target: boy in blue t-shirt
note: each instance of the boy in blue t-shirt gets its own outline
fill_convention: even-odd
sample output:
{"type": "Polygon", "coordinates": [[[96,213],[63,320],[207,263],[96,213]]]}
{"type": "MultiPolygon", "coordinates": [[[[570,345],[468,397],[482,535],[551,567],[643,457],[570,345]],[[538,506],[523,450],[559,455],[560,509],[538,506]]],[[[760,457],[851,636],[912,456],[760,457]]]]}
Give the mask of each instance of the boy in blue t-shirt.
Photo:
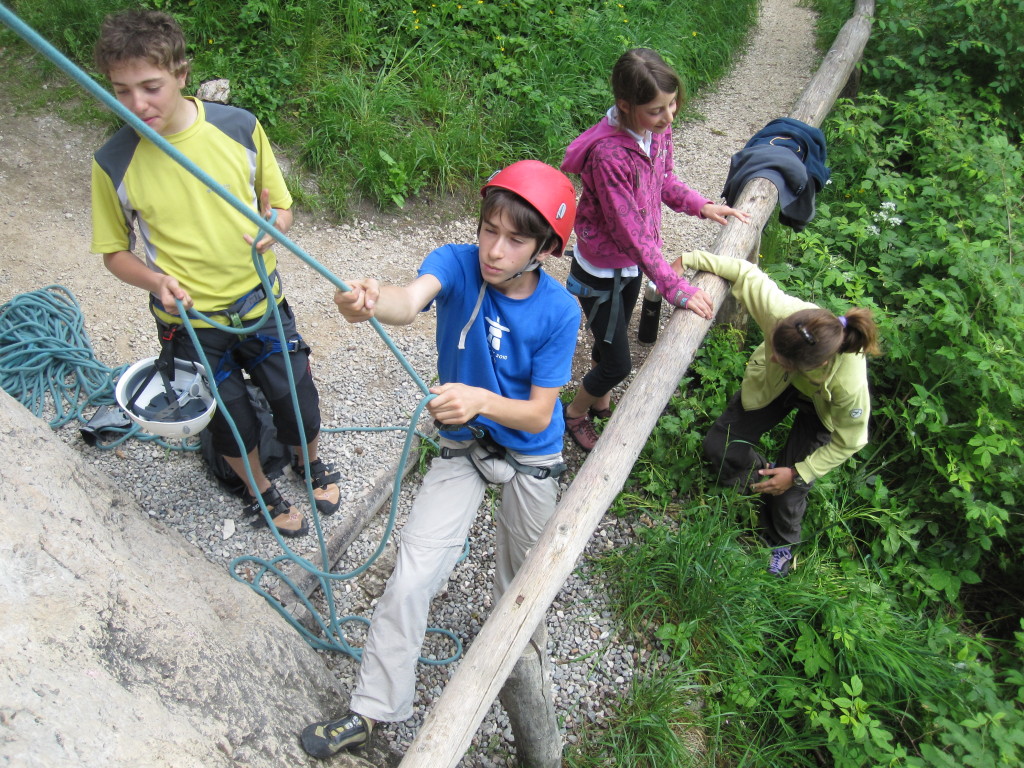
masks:
{"type": "MultiPolygon", "coordinates": [[[[375,609],[348,715],[337,720],[313,723],[302,731],[302,746],[313,756],[326,757],[366,743],[375,722],[406,720],[413,712],[415,669],[426,627],[430,601],[444,584],[462,552],[468,532],[489,482],[503,484],[502,507],[496,518],[495,598],[503,594],[553,513],[562,471],[563,413],[559,399],[560,388],[569,381],[580,318],[579,305],[561,284],[538,268],[549,255],[561,253],[571,232],[575,213],[575,194],[571,182],[560,172],[542,162],[526,160],[500,171],[484,185],[477,245],[445,245],[427,256],[416,279],[404,286],[380,285],[373,278],[349,282],[351,290],[334,295],[340,312],[351,323],[374,317],[384,324],[407,325],[436,301],[439,384],[426,408],[442,426],[441,457],[432,461],[402,532],[396,567],[375,609]]],[[[529,666],[548,668],[543,621],[511,677],[527,678],[529,666]]],[[[549,684],[531,693],[556,736],[558,732],[549,684]]],[[[530,756],[530,764],[560,764],[560,746],[556,755],[530,756]]],[[[518,727],[517,715],[503,696],[514,730],[518,727]]]]}

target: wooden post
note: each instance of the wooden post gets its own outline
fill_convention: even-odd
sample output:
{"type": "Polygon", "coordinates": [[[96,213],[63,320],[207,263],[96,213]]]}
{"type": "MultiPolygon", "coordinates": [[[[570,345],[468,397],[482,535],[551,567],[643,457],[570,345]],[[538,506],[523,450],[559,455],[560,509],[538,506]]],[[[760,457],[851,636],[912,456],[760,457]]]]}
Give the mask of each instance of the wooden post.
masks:
{"type": "MultiPolygon", "coordinates": [[[[721,324],[727,324],[745,330],[749,316],[746,310],[730,292],[726,296],[721,308],[716,314],[717,322],[721,324]]],[[[764,184],[753,185],[754,181],[765,182],[775,190],[774,185],[764,179],[756,178],[745,186],[736,202],[738,206],[746,210],[750,210],[750,206],[756,206],[759,211],[762,205],[756,201],[758,197],[765,197],[769,194],[764,184]],[[744,196],[749,192],[749,197],[744,196]]],[[[757,264],[760,251],[761,238],[759,229],[759,234],[745,256],[746,261],[757,264]]],[[[711,246],[716,253],[727,253],[728,251],[716,249],[722,247],[718,241],[711,246]]],[[[771,206],[769,213],[775,209],[771,206]]]]}
{"type": "MultiPolygon", "coordinates": [[[[454,768],[470,744],[471,739],[537,626],[570,573],[601,518],[623,486],[641,449],[711,325],[690,312],[674,311],[668,322],[668,326],[607,424],[601,438],[564,495],[536,546],[494,609],[409,748],[399,768],[454,768]]],[[[867,42],[875,0],[858,0],[854,17],[847,21],[822,65],[799,100],[791,116],[818,127],[850,75],[867,42]]],[[[750,252],[777,201],[777,189],[765,179],[754,179],[741,194],[737,204],[752,213],[749,225],[731,219],[712,249],[717,253],[742,258],[750,252]]],[[[710,293],[717,313],[730,286],[717,276],[699,272],[694,283],[710,293]]]]}
{"type": "MultiPolygon", "coordinates": [[[[862,54],[870,33],[870,18],[874,11],[874,0],[858,0],[853,16],[843,27],[817,73],[808,84],[789,116],[819,128],[835,101],[844,90],[855,71],[855,66],[862,54]]],[[[772,183],[764,179],[754,178],[745,186],[734,207],[765,214],[757,231],[761,233],[778,200],[778,191],[772,183]]],[[[745,251],[748,241],[747,234],[725,228],[710,248],[714,253],[732,255],[756,263],[760,238],[745,251]]],[[[719,322],[735,325],[745,325],[747,314],[730,295],[718,317],[719,322]]]]}

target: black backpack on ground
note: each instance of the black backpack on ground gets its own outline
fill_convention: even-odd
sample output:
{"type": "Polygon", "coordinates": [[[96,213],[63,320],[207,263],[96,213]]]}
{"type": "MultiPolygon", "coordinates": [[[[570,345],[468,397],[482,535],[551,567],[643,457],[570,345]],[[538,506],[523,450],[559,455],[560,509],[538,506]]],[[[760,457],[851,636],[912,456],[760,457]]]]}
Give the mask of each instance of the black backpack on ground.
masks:
{"type": "MultiPolygon", "coordinates": [[[[259,453],[264,474],[271,479],[278,477],[290,462],[290,449],[278,440],[268,402],[262,391],[251,383],[246,383],[247,392],[258,417],[259,429],[259,453]]],[[[209,472],[225,490],[240,498],[246,498],[247,494],[245,483],[239,478],[223,458],[214,449],[212,435],[207,429],[200,433],[201,446],[200,451],[209,472]]]]}

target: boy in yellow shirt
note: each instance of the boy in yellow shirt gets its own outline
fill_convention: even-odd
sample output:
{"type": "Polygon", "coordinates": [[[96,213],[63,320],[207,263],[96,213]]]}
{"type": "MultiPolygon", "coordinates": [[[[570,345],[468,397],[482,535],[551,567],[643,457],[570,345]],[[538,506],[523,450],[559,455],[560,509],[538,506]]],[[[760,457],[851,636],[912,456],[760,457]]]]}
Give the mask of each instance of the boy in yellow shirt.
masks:
{"type": "MultiPolygon", "coordinates": [[[[176,300],[222,323],[245,327],[263,317],[268,301],[252,260],[253,235],[251,222],[148,139],[125,125],[95,154],[92,170],[93,252],[102,253],[106,268],[122,281],[147,291],[161,341],[172,346],[174,358],[196,361],[200,358],[177,313],[176,300]],[[143,240],[145,260],[135,257],[136,225],[143,240]]],[[[276,210],[275,228],[285,233],[292,223],[291,198],[267,138],[256,117],[242,109],[203,102],[183,94],[189,69],[183,33],[175,20],[163,12],[132,10],[106,17],[95,50],[96,67],[108,77],[118,101],[238,198],[267,215],[276,210]]],[[[264,393],[270,405],[280,440],[293,448],[293,466],[302,477],[307,471],[300,454],[303,436],[308,446],[309,470],[319,512],[330,515],[341,505],[337,473],[316,456],[320,425],[319,396],[308,365],[309,349],[299,336],[277,272],[269,234],[254,245],[264,259],[288,339],[285,350],[280,341],[259,331],[241,337],[194,320],[198,340],[210,364],[223,401],[242,437],[246,452],[240,451],[223,413],[218,409],[210,424],[214,447],[247,486],[246,514],[261,513],[255,494],[259,492],[279,533],[299,537],[309,530],[304,516],[282,496],[263,472],[258,449],[259,422],[247,392],[243,369],[264,393]],[[299,414],[294,413],[286,366],[290,364],[298,392],[299,414]],[[257,487],[250,487],[244,468],[248,464],[257,487]]]]}

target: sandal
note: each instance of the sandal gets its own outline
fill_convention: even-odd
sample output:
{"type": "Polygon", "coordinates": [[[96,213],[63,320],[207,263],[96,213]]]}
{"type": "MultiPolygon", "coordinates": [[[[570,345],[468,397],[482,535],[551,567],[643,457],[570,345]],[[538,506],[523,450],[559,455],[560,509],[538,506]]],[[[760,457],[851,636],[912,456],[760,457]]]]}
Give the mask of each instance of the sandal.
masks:
{"type": "MultiPolygon", "coordinates": [[[[273,484],[267,490],[261,493],[261,497],[270,515],[274,528],[283,536],[292,538],[302,536],[308,533],[308,523],[302,514],[298,510],[282,497],[273,484]]],[[[256,515],[256,519],[251,523],[252,527],[257,528],[267,525],[267,520],[258,501],[247,494],[247,504],[243,510],[243,514],[250,516],[256,515]]]]}
{"type": "MultiPolygon", "coordinates": [[[[310,462],[311,481],[315,501],[318,512],[322,515],[330,515],[337,511],[340,506],[340,489],[338,485],[341,473],[318,458],[310,462]]],[[[306,475],[304,465],[301,459],[293,458],[292,469],[300,479],[305,480],[306,475]]]]}

